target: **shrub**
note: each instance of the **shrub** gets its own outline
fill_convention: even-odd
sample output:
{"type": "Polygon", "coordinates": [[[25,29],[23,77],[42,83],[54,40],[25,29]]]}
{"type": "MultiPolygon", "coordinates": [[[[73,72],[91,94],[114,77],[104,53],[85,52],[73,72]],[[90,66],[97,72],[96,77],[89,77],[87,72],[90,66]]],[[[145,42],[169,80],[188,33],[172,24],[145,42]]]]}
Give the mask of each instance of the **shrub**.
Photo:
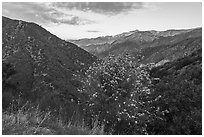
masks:
{"type": "Polygon", "coordinates": [[[82,81],[83,85],[78,91],[83,94],[88,95],[88,100],[84,104],[84,109],[85,114],[90,120],[96,117],[98,118],[100,122],[105,124],[105,132],[111,132],[114,134],[146,134],[145,127],[150,115],[146,110],[142,98],[150,93],[151,81],[149,77],[148,70],[151,65],[144,65],[138,66],[137,62],[133,61],[134,58],[126,54],[119,57],[110,56],[102,62],[96,63],[85,72],[85,77],[81,78],[77,77],[82,81]]]}

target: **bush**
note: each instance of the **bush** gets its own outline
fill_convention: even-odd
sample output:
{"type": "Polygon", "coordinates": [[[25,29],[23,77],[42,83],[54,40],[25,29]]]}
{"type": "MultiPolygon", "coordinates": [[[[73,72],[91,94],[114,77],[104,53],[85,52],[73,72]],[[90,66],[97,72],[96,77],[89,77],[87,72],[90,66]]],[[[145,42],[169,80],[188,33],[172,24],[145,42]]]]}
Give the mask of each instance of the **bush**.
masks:
{"type": "Polygon", "coordinates": [[[82,78],[77,77],[82,81],[83,85],[82,88],[79,88],[79,92],[83,94],[88,95],[88,100],[84,104],[84,109],[85,114],[90,121],[94,118],[97,117],[101,123],[105,124],[105,132],[111,132],[114,134],[146,134],[146,121],[148,121],[150,115],[147,111],[142,100],[143,97],[148,95],[150,92],[151,81],[149,77],[148,70],[150,66],[146,65],[138,66],[137,62],[133,62],[134,58],[126,54],[116,58],[117,57],[111,56],[103,61],[96,63],[85,72],[86,76],[82,78]]]}
{"type": "Polygon", "coordinates": [[[96,120],[92,129],[88,127],[82,122],[76,120],[72,120],[68,122],[66,122],[62,119],[60,115],[58,116],[53,115],[51,111],[49,110],[45,111],[41,111],[38,107],[34,107],[31,103],[27,103],[23,105],[25,106],[20,107],[17,111],[10,107],[10,111],[4,111],[2,114],[2,134],[5,135],[101,135],[105,134],[103,129],[103,125],[101,126],[100,127],[96,120]]]}

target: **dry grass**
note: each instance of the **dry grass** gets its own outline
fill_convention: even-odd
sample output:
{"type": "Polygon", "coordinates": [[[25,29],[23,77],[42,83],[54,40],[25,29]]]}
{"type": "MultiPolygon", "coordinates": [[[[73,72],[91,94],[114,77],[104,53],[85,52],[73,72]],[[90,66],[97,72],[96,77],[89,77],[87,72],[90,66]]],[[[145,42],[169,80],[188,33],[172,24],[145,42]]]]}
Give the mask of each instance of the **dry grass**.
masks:
{"type": "Polygon", "coordinates": [[[64,123],[62,119],[58,118],[52,116],[51,111],[43,112],[38,109],[38,107],[32,107],[27,109],[23,108],[27,105],[25,105],[16,112],[10,111],[6,111],[2,113],[2,134],[5,135],[101,135],[105,134],[104,131],[104,126],[99,126],[98,121],[96,120],[93,125],[92,129],[88,128],[84,123],[85,122],[74,121],[70,121],[66,124],[64,123]]]}

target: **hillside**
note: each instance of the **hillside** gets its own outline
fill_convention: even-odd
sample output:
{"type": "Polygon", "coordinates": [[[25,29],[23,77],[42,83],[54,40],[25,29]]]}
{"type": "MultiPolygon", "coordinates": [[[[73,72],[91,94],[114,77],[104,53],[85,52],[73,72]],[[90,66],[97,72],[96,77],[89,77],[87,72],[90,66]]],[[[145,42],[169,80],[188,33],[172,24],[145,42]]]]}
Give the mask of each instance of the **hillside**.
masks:
{"type": "Polygon", "coordinates": [[[112,36],[108,36],[93,38],[87,38],[76,40],[69,40],[72,42],[80,46],[80,47],[84,47],[92,45],[106,44],[110,44],[114,42],[121,42],[125,40],[131,40],[136,41],[140,40],[147,41],[151,41],[155,39],[157,39],[162,36],[163,37],[165,37],[177,35],[183,33],[185,33],[191,31],[191,29],[187,30],[175,30],[157,31],[153,30],[149,31],[142,31],[136,30],[128,32],[126,32],[116,35],[112,36]]]}
{"type": "Polygon", "coordinates": [[[151,114],[154,110],[158,114],[160,118],[155,118],[152,123],[148,124],[148,132],[151,132],[155,134],[166,134],[170,135],[181,134],[179,135],[189,134],[193,135],[198,134],[202,135],[202,49],[200,49],[195,51],[191,54],[160,66],[153,68],[150,72],[151,77],[154,79],[153,83],[154,83],[152,95],[151,100],[154,100],[154,102],[148,105],[152,107],[151,114]]]}
{"type": "Polygon", "coordinates": [[[48,106],[59,109],[61,105],[65,105],[71,103],[75,101],[77,95],[76,90],[77,85],[72,79],[73,74],[77,73],[77,71],[84,69],[93,63],[97,58],[80,48],[75,45],[75,44],[64,41],[47,31],[40,26],[34,23],[30,23],[19,20],[13,20],[2,16],[2,44],[3,76],[3,109],[7,108],[13,99],[20,96],[25,99],[25,101],[29,100],[33,102],[37,102],[41,104],[45,108],[48,106]]]}

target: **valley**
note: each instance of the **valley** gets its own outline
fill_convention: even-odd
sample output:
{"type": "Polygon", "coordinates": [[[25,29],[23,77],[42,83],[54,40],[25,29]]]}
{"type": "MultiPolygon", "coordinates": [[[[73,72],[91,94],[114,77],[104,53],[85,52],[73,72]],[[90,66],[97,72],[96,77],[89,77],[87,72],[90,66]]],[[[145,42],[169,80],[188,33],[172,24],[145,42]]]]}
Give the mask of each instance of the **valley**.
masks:
{"type": "Polygon", "coordinates": [[[112,36],[107,36],[88,39],[89,38],[67,41],[61,39],[35,23],[12,19],[2,16],[2,117],[3,134],[24,134],[69,135],[73,134],[84,135],[190,135],[198,135],[202,134],[202,28],[198,28],[177,30],[155,31],[156,30],[144,31],[135,30],[112,36]]]}

